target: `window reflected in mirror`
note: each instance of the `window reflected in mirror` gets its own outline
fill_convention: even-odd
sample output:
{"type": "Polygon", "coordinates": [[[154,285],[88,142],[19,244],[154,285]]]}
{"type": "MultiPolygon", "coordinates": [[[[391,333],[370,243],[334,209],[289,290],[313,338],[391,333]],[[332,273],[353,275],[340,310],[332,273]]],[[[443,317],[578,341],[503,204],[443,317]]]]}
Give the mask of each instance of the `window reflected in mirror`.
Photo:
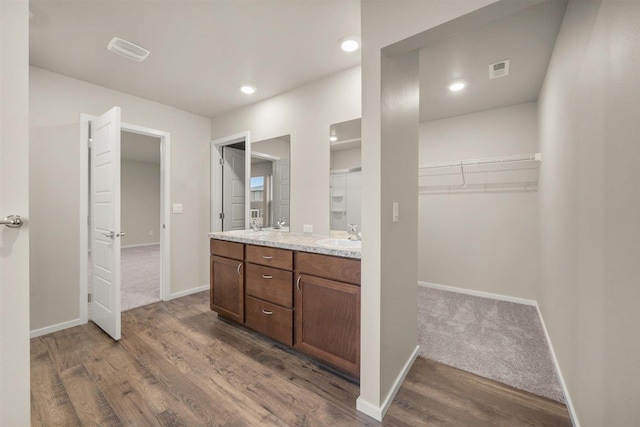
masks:
{"type": "Polygon", "coordinates": [[[290,211],[290,135],[279,137],[251,143],[251,159],[250,206],[250,223],[258,227],[289,231],[290,211]]]}
{"type": "Polygon", "coordinates": [[[331,125],[329,138],[331,154],[330,163],[330,227],[332,231],[347,231],[350,224],[354,224],[361,230],[361,119],[356,119],[331,125]]]}

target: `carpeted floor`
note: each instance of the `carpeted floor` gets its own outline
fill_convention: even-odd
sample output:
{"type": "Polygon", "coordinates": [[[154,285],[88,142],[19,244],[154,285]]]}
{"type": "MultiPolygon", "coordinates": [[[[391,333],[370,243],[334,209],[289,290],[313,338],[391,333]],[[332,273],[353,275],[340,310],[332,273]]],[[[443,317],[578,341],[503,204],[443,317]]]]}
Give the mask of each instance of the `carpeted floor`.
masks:
{"type": "MultiPolygon", "coordinates": [[[[121,312],[160,301],[160,244],[155,245],[121,249],[121,312]]],[[[90,293],[92,284],[91,279],[91,259],[89,254],[88,279],[88,288],[90,293]]],[[[89,304],[89,314],[91,309],[91,304],[89,304]]]]}
{"type": "Polygon", "coordinates": [[[418,286],[418,338],[421,356],[474,373],[481,376],[564,403],[564,397],[555,370],[536,307],[418,286]]]}
{"type": "Polygon", "coordinates": [[[128,310],[160,301],[160,244],[157,245],[126,248],[121,249],[121,310],[124,311],[128,310]]]}

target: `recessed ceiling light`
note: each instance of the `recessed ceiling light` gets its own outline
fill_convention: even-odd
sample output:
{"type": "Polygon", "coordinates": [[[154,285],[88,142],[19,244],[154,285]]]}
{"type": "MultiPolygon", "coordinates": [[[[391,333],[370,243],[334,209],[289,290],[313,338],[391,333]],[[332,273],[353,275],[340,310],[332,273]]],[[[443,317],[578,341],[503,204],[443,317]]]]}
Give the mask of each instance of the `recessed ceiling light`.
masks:
{"type": "Polygon", "coordinates": [[[146,59],[150,52],[150,51],[144,48],[126,40],[116,37],[114,37],[107,46],[108,50],[132,60],[140,62],[146,59]]]}
{"type": "Polygon", "coordinates": [[[465,88],[466,86],[467,85],[463,82],[455,82],[449,86],[449,90],[455,92],[459,91],[465,88]]]}
{"type": "Polygon", "coordinates": [[[360,39],[357,37],[347,37],[349,38],[342,39],[340,44],[343,51],[350,53],[353,52],[357,51],[360,47],[360,39]]]}
{"type": "Polygon", "coordinates": [[[243,93],[248,94],[252,94],[256,92],[256,88],[252,86],[248,85],[243,85],[240,89],[243,93]]]}
{"type": "Polygon", "coordinates": [[[329,142],[336,142],[338,140],[337,136],[333,135],[335,136],[330,136],[329,140],[331,141],[329,142]]]}

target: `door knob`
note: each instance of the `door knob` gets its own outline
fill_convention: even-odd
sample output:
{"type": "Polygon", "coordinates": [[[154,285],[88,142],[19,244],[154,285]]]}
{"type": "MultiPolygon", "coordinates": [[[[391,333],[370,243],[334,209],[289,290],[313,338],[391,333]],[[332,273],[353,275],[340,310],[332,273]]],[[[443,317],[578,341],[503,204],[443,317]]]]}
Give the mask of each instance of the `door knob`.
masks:
{"type": "Polygon", "coordinates": [[[121,232],[117,234],[116,237],[125,237],[126,233],[125,232],[121,232]]]}
{"type": "Polygon", "coordinates": [[[115,236],[115,232],[114,231],[110,231],[108,232],[103,232],[104,236],[107,237],[111,238],[112,240],[115,236]]]}
{"type": "Polygon", "coordinates": [[[5,216],[4,220],[0,221],[0,225],[6,225],[7,227],[14,228],[18,228],[22,226],[24,222],[22,218],[18,215],[10,215],[6,217],[5,216]]]}

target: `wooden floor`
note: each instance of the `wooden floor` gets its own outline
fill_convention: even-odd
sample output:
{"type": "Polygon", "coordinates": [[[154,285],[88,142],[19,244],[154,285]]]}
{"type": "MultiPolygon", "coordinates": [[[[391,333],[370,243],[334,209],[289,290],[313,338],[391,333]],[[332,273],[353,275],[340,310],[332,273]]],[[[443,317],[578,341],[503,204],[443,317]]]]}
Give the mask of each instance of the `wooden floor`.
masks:
{"type": "Polygon", "coordinates": [[[31,378],[32,424],[47,426],[100,425],[148,425],[189,426],[212,425],[245,426],[261,425],[334,426],[571,426],[567,411],[564,405],[425,359],[417,360],[381,424],[355,410],[358,386],[326,371],[311,361],[253,333],[218,319],[208,308],[207,292],[124,312],[122,316],[122,340],[116,344],[92,323],[58,332],[31,340],[31,378]]]}

